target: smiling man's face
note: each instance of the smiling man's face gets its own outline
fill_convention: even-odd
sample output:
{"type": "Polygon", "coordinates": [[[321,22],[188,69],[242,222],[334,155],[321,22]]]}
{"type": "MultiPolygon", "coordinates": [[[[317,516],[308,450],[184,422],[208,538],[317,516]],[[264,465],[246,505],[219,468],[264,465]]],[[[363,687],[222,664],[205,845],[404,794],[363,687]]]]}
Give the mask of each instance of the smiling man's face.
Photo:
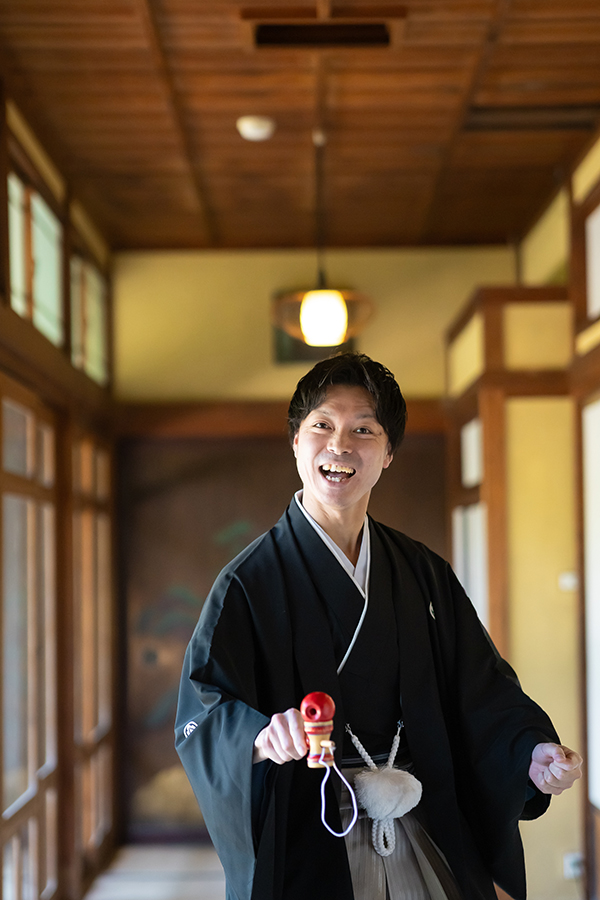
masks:
{"type": "Polygon", "coordinates": [[[392,459],[387,434],[376,418],[372,399],[367,390],[359,386],[335,385],[329,387],[323,402],[302,421],[293,443],[299,473],[304,486],[303,505],[310,512],[321,510],[325,515],[328,511],[358,510],[358,506],[366,508],[372,487],[378,480],[383,469],[388,467],[392,459]]]}

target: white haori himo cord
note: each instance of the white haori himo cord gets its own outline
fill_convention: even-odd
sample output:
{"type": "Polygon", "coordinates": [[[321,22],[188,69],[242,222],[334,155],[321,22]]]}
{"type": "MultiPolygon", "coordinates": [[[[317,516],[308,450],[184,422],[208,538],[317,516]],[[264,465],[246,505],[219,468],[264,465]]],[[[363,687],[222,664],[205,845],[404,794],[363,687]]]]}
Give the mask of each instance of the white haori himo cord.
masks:
{"type": "Polygon", "coordinates": [[[333,748],[333,742],[329,741],[322,741],[322,750],[319,762],[325,767],[326,771],[321,784],[321,820],[326,829],[335,837],[344,837],[350,832],[357,820],[358,816],[358,809],[356,797],[352,788],[334,761],[331,766],[324,763],[323,759],[327,749],[333,748]],[[340,833],[335,832],[328,824],[325,819],[325,810],[326,804],[325,791],[325,787],[331,771],[331,767],[335,770],[344,784],[345,784],[349,791],[353,806],[353,816],[351,821],[345,830],[340,833]]]}
{"type": "Polygon", "coordinates": [[[353,733],[349,725],[345,727],[355,747],[368,767],[357,774],[354,785],[358,802],[372,820],[372,837],[373,847],[380,856],[385,857],[391,855],[395,848],[395,831],[394,818],[400,818],[416,806],[421,799],[422,785],[413,775],[406,771],[393,766],[400,742],[400,735],[403,724],[400,720],[386,765],[380,768],[376,765],[358,738],[353,733]]]}

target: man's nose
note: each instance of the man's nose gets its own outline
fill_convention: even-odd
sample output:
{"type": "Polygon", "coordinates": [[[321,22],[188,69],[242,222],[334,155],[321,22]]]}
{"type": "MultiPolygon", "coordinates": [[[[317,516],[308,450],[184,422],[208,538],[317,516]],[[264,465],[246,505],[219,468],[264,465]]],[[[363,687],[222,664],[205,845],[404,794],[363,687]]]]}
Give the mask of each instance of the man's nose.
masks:
{"type": "Polygon", "coordinates": [[[342,431],[332,431],[329,436],[328,443],[328,450],[337,455],[351,452],[352,448],[351,445],[350,436],[346,433],[342,431]]]}

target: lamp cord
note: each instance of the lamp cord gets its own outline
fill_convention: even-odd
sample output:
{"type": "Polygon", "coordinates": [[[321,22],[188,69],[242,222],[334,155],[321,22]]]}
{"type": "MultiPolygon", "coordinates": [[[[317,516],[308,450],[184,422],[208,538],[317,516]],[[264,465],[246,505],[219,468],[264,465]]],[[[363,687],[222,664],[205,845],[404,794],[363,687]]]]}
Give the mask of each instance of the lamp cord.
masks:
{"type": "Polygon", "coordinates": [[[326,227],[323,198],[324,186],[324,156],[326,140],[324,132],[321,128],[316,128],[313,132],[315,179],[314,207],[315,211],[315,244],[317,255],[317,285],[318,289],[326,288],[326,280],[324,260],[325,235],[326,227]]]}

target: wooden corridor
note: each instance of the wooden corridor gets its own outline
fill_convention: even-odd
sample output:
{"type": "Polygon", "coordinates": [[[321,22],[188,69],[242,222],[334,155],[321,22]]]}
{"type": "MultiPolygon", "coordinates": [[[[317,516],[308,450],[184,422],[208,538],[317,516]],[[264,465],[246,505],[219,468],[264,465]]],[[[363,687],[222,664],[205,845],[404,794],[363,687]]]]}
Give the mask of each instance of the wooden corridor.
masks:
{"type": "Polygon", "coordinates": [[[211,845],[172,845],[131,845],[123,847],[119,850],[112,864],[93,884],[84,900],[225,900],[225,881],[223,871],[215,851],[211,845]]]}

